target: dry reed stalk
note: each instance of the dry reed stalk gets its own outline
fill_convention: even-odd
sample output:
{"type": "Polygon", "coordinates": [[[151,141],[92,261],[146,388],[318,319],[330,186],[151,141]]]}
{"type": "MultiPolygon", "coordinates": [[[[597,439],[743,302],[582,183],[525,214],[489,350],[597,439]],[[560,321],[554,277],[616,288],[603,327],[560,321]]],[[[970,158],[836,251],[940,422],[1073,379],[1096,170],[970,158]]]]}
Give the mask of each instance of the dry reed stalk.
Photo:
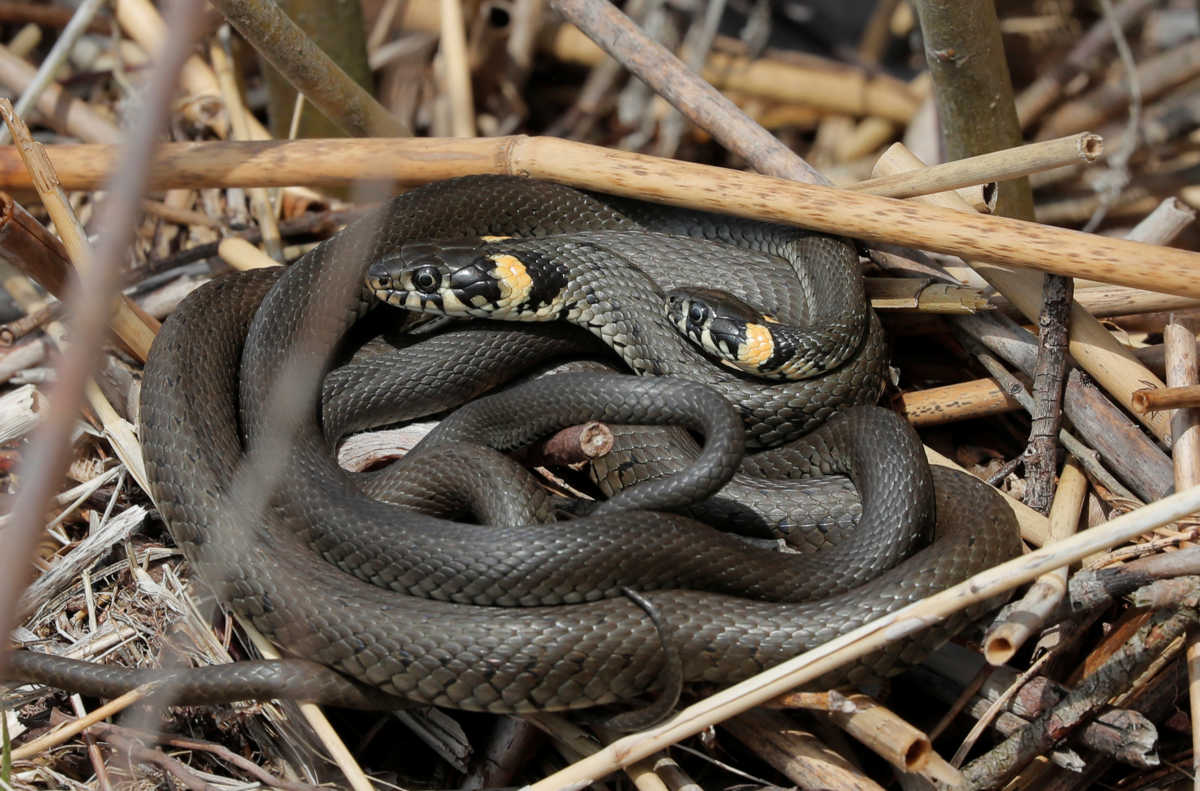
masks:
{"type": "MultiPolygon", "coordinates": [[[[1128,79],[1120,78],[1103,85],[1092,92],[1059,106],[1045,122],[1039,134],[1040,139],[1054,137],[1093,127],[1128,107],[1130,99],[1128,79]]],[[[1144,60],[1137,65],[1136,76],[1130,75],[1138,84],[1142,99],[1147,102],[1184,83],[1200,74],[1200,40],[1193,39],[1168,51],[1144,60]]]]}
{"type": "Polygon", "coordinates": [[[441,65],[449,100],[451,134],[455,137],[473,137],[475,133],[475,118],[470,67],[468,62],[466,37],[461,5],[458,0],[440,0],[440,49],[441,65]]]}
{"type": "Polygon", "coordinates": [[[32,384],[27,384],[0,395],[0,443],[7,443],[20,438],[32,431],[38,422],[40,413],[46,408],[45,396],[32,384]]]}
{"type": "MultiPolygon", "coordinates": [[[[527,715],[525,719],[551,738],[558,752],[569,761],[576,761],[594,753],[601,748],[595,737],[578,725],[560,714],[544,712],[527,715]]],[[[657,773],[654,766],[656,756],[651,756],[626,766],[625,773],[639,791],[672,791],[657,773]]],[[[604,736],[602,728],[599,735],[604,736]]]]}
{"type": "MultiPolygon", "coordinates": [[[[998,666],[1007,662],[1032,634],[1040,630],[1042,625],[1059,604],[1066,592],[1068,568],[1064,566],[1040,576],[1020,602],[1007,611],[1005,620],[990,630],[985,640],[983,650],[984,656],[991,665],[998,666]]],[[[1087,492],[1087,479],[1077,461],[1069,456],[1061,474],[1049,516],[1049,542],[1055,542],[1076,533],[1084,497],[1087,492]]]]}
{"type": "Polygon", "coordinates": [[[42,34],[41,28],[31,23],[23,26],[8,42],[7,48],[10,53],[22,59],[27,59],[41,42],[42,34]]]}
{"type": "Polygon", "coordinates": [[[989,301],[979,289],[942,283],[927,279],[871,277],[865,279],[867,295],[876,310],[902,310],[957,315],[974,313],[990,306],[989,301]]]}
{"type": "Polygon", "coordinates": [[[1097,318],[1186,309],[1200,307],[1200,300],[1122,286],[1102,285],[1091,288],[1077,288],[1074,295],[1077,303],[1097,318]]]}
{"type": "MultiPolygon", "coordinates": [[[[1164,329],[1164,342],[1166,383],[1170,387],[1192,386],[1200,383],[1198,372],[1195,323],[1184,319],[1176,320],[1172,319],[1164,329]]],[[[1181,408],[1171,415],[1172,439],[1172,455],[1174,466],[1176,488],[1180,490],[1200,483],[1200,412],[1181,408]]]]}
{"type": "Polygon", "coordinates": [[[1193,789],[1200,789],[1200,728],[1196,727],[1195,723],[1200,722],[1200,634],[1194,632],[1187,635],[1186,662],[1189,698],[1189,713],[1193,724],[1192,733],[1193,754],[1191,763],[1194,780],[1193,789]]]}
{"type": "MultiPolygon", "coordinates": [[[[353,791],[374,791],[374,787],[322,711],[319,705],[309,703],[299,703],[299,708],[333,760],[344,773],[353,791]]],[[[253,644],[260,655],[267,659],[279,659],[280,655],[272,643],[249,622],[239,616],[235,616],[239,625],[253,644]]]]}
{"type": "MultiPolygon", "coordinates": [[[[122,140],[120,129],[106,117],[98,113],[87,103],[72,96],[52,82],[42,90],[36,103],[36,107],[48,124],[58,132],[75,137],[86,142],[116,145],[122,140]]],[[[37,73],[35,68],[5,47],[0,46],[0,83],[15,93],[23,93],[32,85],[37,73]]]]}
{"type": "MultiPolygon", "coordinates": [[[[1071,305],[1069,353],[1107,392],[1128,408],[1132,405],[1134,390],[1149,383],[1162,384],[1140,361],[1091,315],[1076,302],[1071,305]]],[[[997,265],[996,257],[984,254],[983,258],[993,263],[980,263],[967,259],[974,269],[1007,298],[1030,320],[1036,322],[1042,306],[1042,276],[997,265]]],[[[919,161],[900,146],[895,146],[877,163],[877,170],[888,174],[919,165],[919,161]]],[[[1170,435],[1168,420],[1157,417],[1143,417],[1142,421],[1159,439],[1169,442],[1170,435]]],[[[916,199],[947,205],[959,205],[955,193],[941,193],[916,199]]],[[[1025,266],[1050,271],[1029,261],[1025,266]]],[[[1198,269],[1187,276],[1197,279],[1198,269]]],[[[1072,274],[1065,271],[1058,271],[1053,274],[1072,274]]]]}
{"type": "Polygon", "coordinates": [[[726,720],[721,726],[760,757],[801,788],[835,788],[841,791],[882,791],[882,787],[873,781],[838,753],[830,749],[812,734],[781,713],[760,708],[726,720]]]}
{"type": "Polygon", "coordinates": [[[1200,385],[1196,385],[1176,387],[1164,387],[1148,388],[1134,391],[1133,396],[1132,409],[1137,414],[1142,414],[1182,408],[1200,408],[1200,385]]]}
{"type": "Polygon", "coordinates": [[[907,635],[964,608],[1010,590],[1052,569],[1073,563],[1090,554],[1108,548],[1200,509],[1200,487],[1194,487],[1143,507],[1094,528],[984,571],[953,587],[872,622],[684,709],[669,721],[644,732],[621,739],[589,757],[528,786],[533,791],[557,791],[576,783],[590,782],[721,721],[752,708],[874,650],[903,635],[907,635]]]}
{"type": "MultiPolygon", "coordinates": [[[[1172,387],[1200,385],[1198,371],[1195,326],[1194,322],[1173,319],[1164,327],[1164,342],[1166,383],[1172,387]]],[[[1173,440],[1172,451],[1176,488],[1181,489],[1200,483],[1200,412],[1194,409],[1177,409],[1171,416],[1173,440]]],[[[1189,696],[1189,708],[1194,724],[1200,712],[1200,635],[1193,631],[1187,636],[1186,661],[1189,696]]],[[[1200,727],[1192,727],[1193,754],[1193,771],[1200,767],[1200,727]]],[[[1200,775],[1193,786],[1200,789],[1200,775]]]]}
{"type": "MultiPolygon", "coordinates": [[[[768,58],[751,59],[743,56],[724,53],[711,53],[701,73],[704,79],[722,91],[749,94],[788,103],[811,106],[828,112],[862,116],[877,116],[905,124],[915,111],[919,102],[903,82],[875,72],[816,57],[803,57],[785,61],[768,58]]],[[[537,46],[556,60],[596,67],[607,58],[603,50],[575,25],[564,24],[543,29],[537,46]]],[[[405,4],[402,25],[406,29],[438,33],[440,27],[439,0],[411,0],[405,4]]]]}
{"type": "Polygon", "coordinates": [[[253,269],[275,267],[281,264],[254,245],[244,239],[229,236],[218,244],[218,256],[233,268],[240,271],[247,271],[253,269]]]}
{"type": "Polygon", "coordinates": [[[733,103],[613,5],[589,0],[549,0],[551,7],[582,30],[623,66],[628,69],[662,99],[654,99],[658,107],[667,102],[731,152],[744,158],[758,172],[805,183],[828,184],[827,179],[771,134],[756,124],[733,103]]]}
{"type": "MultiPolygon", "coordinates": [[[[1015,101],[1022,128],[1027,129],[1058,99],[1067,83],[1082,73],[1096,60],[1096,56],[1113,42],[1112,33],[1113,27],[1108,18],[1102,16],[1072,48],[1059,64],[1047,70],[1017,96],[1015,101]]],[[[1126,27],[1154,5],[1154,0],[1127,0],[1116,8],[1113,19],[1119,27],[1126,27]]]]}
{"type": "MultiPolygon", "coordinates": [[[[28,129],[14,111],[9,100],[0,99],[0,113],[9,129],[41,199],[56,227],[72,263],[82,273],[93,257],[86,233],[70,206],[42,146],[33,141],[28,129]]],[[[146,314],[126,297],[118,296],[111,319],[111,325],[115,333],[138,358],[144,362],[160,323],[146,314]]],[[[44,261],[53,262],[48,256],[44,261]]],[[[56,294],[61,300],[64,294],[56,294]]]]}
{"type": "Polygon", "coordinates": [[[848,699],[855,706],[852,712],[837,711],[829,712],[826,716],[849,734],[899,770],[907,772],[919,772],[925,768],[933,751],[930,739],[926,734],[868,696],[861,694],[851,694],[848,699]]]}
{"type": "MultiPolygon", "coordinates": [[[[250,114],[242,100],[236,78],[227,26],[223,28],[208,50],[223,102],[230,121],[233,140],[251,140],[249,121],[250,114]]],[[[246,191],[253,213],[260,229],[264,246],[270,256],[278,261],[282,261],[282,248],[276,216],[267,190],[263,188],[252,188],[246,191]]]]}
{"type": "MultiPolygon", "coordinates": [[[[17,115],[24,118],[46,89],[52,83],[75,46],[79,38],[99,9],[103,0],[85,0],[78,7],[67,26],[56,39],[51,49],[40,63],[32,80],[20,91],[20,95],[14,106],[17,115]]],[[[11,139],[6,128],[0,130],[0,144],[7,144],[11,139]]]]}
{"type": "Polygon", "coordinates": [[[937,425],[1012,411],[1020,409],[1020,405],[994,378],[985,378],[955,384],[900,393],[892,402],[893,408],[912,424],[917,427],[937,425]]]}
{"type": "Polygon", "coordinates": [[[214,4],[238,32],[284,77],[331,121],[352,136],[372,136],[379,137],[412,135],[408,124],[392,114],[351,78],[327,55],[276,5],[236,0],[216,0],[214,4]]]}
{"type": "Polygon", "coordinates": [[[222,227],[222,223],[206,214],[155,200],[146,199],[142,200],[142,207],[146,214],[162,219],[170,223],[182,225],[192,225],[215,229],[222,227]]]}
{"type": "Polygon", "coordinates": [[[31,759],[46,750],[64,743],[80,733],[90,726],[124,710],[153,692],[155,684],[149,684],[137,688],[99,707],[86,716],[72,720],[61,727],[31,741],[11,751],[11,759],[15,761],[31,759]]]}
{"type": "Polygon", "coordinates": [[[1085,132],[1076,135],[1020,146],[931,166],[923,166],[918,170],[907,170],[877,177],[844,187],[848,189],[899,198],[937,193],[970,185],[1012,179],[1079,162],[1090,163],[1098,159],[1103,150],[1103,138],[1095,134],[1085,132]]]}
{"type": "MultiPolygon", "coordinates": [[[[760,175],[618,151],[558,139],[515,136],[489,139],[316,141],[189,144],[166,145],[155,161],[155,186],[162,188],[350,183],[367,174],[373,181],[393,177],[408,185],[474,173],[517,174],[626,196],[768,220],[859,238],[869,242],[889,242],[1009,265],[1200,297],[1200,254],[1172,248],[1156,247],[999,217],[980,215],[794,182],[760,175]]],[[[111,162],[111,150],[90,145],[47,148],[66,188],[94,188],[111,162]]],[[[28,184],[28,179],[0,149],[0,186],[28,184]]]]}
{"type": "MultiPolygon", "coordinates": [[[[116,0],[112,7],[118,24],[123,32],[153,58],[159,53],[167,38],[168,32],[166,24],[158,11],[149,0],[116,0]]],[[[222,117],[212,117],[205,112],[202,101],[194,101],[208,97],[216,101],[221,95],[215,76],[209,67],[199,56],[191,55],[185,63],[179,80],[183,91],[192,101],[185,102],[182,109],[185,115],[195,122],[209,127],[220,136],[224,136],[228,130],[227,120],[222,117]]],[[[269,139],[270,135],[258,122],[254,121],[260,139],[269,139]]]]}

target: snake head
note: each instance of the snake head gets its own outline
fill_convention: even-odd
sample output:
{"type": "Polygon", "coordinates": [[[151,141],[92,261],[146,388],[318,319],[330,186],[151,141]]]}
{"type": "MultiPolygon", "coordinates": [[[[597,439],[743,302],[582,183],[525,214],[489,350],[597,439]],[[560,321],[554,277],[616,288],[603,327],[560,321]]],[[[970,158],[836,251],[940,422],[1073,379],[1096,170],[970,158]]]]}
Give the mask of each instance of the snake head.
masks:
{"type": "Polygon", "coordinates": [[[366,283],[378,299],[392,305],[413,311],[457,316],[487,315],[486,311],[471,310],[488,300],[486,292],[487,273],[493,266],[492,262],[481,254],[481,243],[478,239],[462,242],[421,242],[405,243],[397,250],[371,264],[366,275],[366,283]]]}
{"type": "Polygon", "coordinates": [[[773,373],[779,366],[778,359],[792,352],[775,331],[777,326],[771,317],[728,292],[700,287],[675,288],[667,292],[664,307],[667,318],[684,337],[727,367],[762,377],[787,378],[773,373]]]}
{"type": "Polygon", "coordinates": [[[371,263],[365,281],[377,298],[392,305],[414,311],[455,316],[468,316],[512,320],[542,320],[558,313],[565,280],[557,264],[536,251],[522,249],[517,240],[484,239],[461,242],[433,242],[405,243],[396,251],[371,263]]]}

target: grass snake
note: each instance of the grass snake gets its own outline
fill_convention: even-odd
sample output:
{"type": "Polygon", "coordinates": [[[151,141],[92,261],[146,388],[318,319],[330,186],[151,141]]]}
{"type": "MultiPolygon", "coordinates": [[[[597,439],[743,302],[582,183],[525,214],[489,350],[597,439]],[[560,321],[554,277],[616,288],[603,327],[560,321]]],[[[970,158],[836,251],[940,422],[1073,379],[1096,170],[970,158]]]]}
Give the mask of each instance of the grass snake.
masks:
{"type": "MultiPolygon", "coordinates": [[[[147,365],[141,407],[142,437],[154,498],[177,543],[221,598],[294,655],[337,670],[352,682],[315,671],[285,682],[300,698],[345,700],[357,683],[414,702],[499,712],[576,708],[636,700],[657,689],[664,671],[663,639],[679,652],[687,681],[726,683],[748,676],[1019,552],[1012,515],[993,490],[966,475],[934,471],[937,525],[933,544],[860,586],[806,602],[767,601],[763,597],[795,598],[786,556],[749,547],[683,516],[634,508],[679,506],[678,478],[655,475],[653,459],[635,477],[652,480],[619,493],[595,515],[549,526],[470,527],[466,538],[448,533],[440,517],[424,516],[369,500],[332,461],[317,415],[349,432],[359,420],[397,419],[393,407],[370,404],[378,389],[354,387],[374,370],[387,386],[391,369],[368,362],[328,379],[322,407],[319,380],[340,353],[344,336],[375,303],[363,280],[368,267],[429,241],[514,236],[524,255],[558,255],[565,245],[592,257],[620,231],[643,235],[649,227],[697,239],[695,261],[652,274],[662,290],[689,267],[731,266],[721,277],[722,288],[739,277],[723,252],[706,260],[698,240],[717,240],[777,257],[787,244],[804,250],[804,265],[793,283],[766,273],[739,296],[797,322],[816,322],[814,351],[835,345],[822,334],[832,325],[845,347],[819,364],[828,369],[805,382],[767,383],[711,365],[688,343],[686,353],[635,321],[620,327],[621,345],[672,377],[699,370],[703,388],[665,378],[568,378],[554,389],[542,379],[483,401],[446,420],[419,457],[427,475],[439,475],[439,449],[481,438],[504,449],[581,419],[679,422],[706,436],[705,450],[685,453],[677,465],[693,491],[715,492],[736,472],[741,424],[752,447],[772,446],[807,434],[838,409],[875,400],[884,352],[878,322],[862,300],[849,244],[791,229],[592,196],[519,177],[469,177],[413,190],[326,242],[279,275],[271,270],[218,279],[190,296],[163,327],[147,365]],[[621,588],[638,586],[662,620],[659,628],[621,588]],[[611,548],[607,566],[576,552],[611,548]],[[633,551],[624,543],[645,529],[656,531],[633,551]],[[551,400],[519,407],[534,392],[551,400]],[[402,513],[404,534],[387,524],[402,513]],[[374,416],[353,418],[355,402],[374,416]],[[738,410],[719,416],[725,398],[738,410]]],[[[870,467],[889,503],[917,502],[928,473],[911,461],[920,446],[906,425],[882,437],[869,408],[856,408],[798,446],[748,457],[742,472],[786,478],[797,466],[823,472],[832,446],[857,447],[858,460],[875,458],[884,444],[908,443],[908,461],[870,467]]],[[[407,365],[405,411],[435,410],[474,397],[490,377],[511,375],[521,332],[531,346],[577,343],[520,327],[454,330],[473,337],[475,353],[447,360],[447,351],[413,351],[407,365]],[[436,354],[445,365],[424,365],[420,354],[436,354]]],[[[962,626],[968,612],[891,646],[857,665],[851,677],[884,673],[900,660],[910,661],[962,626]]],[[[593,281],[582,324],[603,338],[607,326],[604,280],[593,281]]],[[[77,688],[84,683],[66,670],[34,672],[18,652],[14,670],[77,688]]],[[[240,696],[221,687],[218,667],[216,686],[194,696],[207,700],[240,696]]],[[[642,253],[668,240],[636,238],[642,253]]]]}

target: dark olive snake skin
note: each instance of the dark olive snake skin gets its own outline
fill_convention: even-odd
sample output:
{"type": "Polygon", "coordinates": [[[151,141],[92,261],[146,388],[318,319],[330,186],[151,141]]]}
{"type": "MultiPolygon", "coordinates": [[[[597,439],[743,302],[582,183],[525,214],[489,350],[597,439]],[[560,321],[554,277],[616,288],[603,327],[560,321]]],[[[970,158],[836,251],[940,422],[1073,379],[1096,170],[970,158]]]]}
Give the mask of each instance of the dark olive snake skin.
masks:
{"type": "MultiPolygon", "coordinates": [[[[933,472],[937,525],[934,543],[868,582],[836,595],[799,603],[761,600],[797,598],[788,556],[763,552],[681,516],[630,508],[671,508],[716,491],[733,475],[741,457],[739,423],[756,446],[805,433],[840,407],[874,400],[883,348],[877,321],[867,311],[862,338],[844,364],[805,385],[763,385],[725,371],[704,380],[724,395],[745,390],[735,414],[706,388],[669,379],[575,376],[535,381],[470,405],[441,423],[417,458],[434,468],[440,442],[481,441],[506,450],[580,420],[682,423],[705,436],[704,448],[677,478],[654,480],[619,493],[595,515],[550,526],[468,529],[466,537],[448,535],[434,516],[414,516],[399,540],[381,526],[402,511],[383,503],[359,522],[363,498],[353,479],[333,466],[316,418],[319,384],[348,328],[373,305],[362,279],[367,267],[407,241],[507,234],[521,237],[624,229],[678,214],[623,201],[609,204],[566,188],[516,178],[474,177],[416,189],[320,246],[288,269],[219,279],[191,296],[162,328],[147,365],[142,400],[142,437],[154,498],[176,541],[221,597],[289,652],[406,701],[499,712],[576,708],[637,700],[658,690],[664,670],[663,638],[679,650],[686,681],[728,683],[750,675],[1012,556],[1020,549],[1011,513],[993,490],[968,476],[941,470],[933,472]],[[642,608],[619,594],[624,586],[638,587],[665,624],[661,635],[642,608]],[[609,552],[611,564],[576,554],[581,550],[609,552]],[[633,550],[628,545],[643,530],[656,531],[633,550]]],[[[835,445],[861,467],[874,445],[918,443],[910,428],[876,429],[877,410],[860,407],[846,413],[804,447],[747,462],[760,474],[801,464],[823,473],[835,445]]],[[[854,667],[852,680],[885,673],[899,661],[913,661],[963,625],[968,613],[891,646],[854,667]]],[[[927,513],[922,472],[896,461],[870,468],[885,504],[863,504],[864,512],[905,502],[927,513]]],[[[346,680],[313,669],[272,692],[327,702],[346,701],[346,680]]],[[[758,225],[691,214],[680,227],[696,236],[739,237],[758,225]]],[[[87,680],[62,669],[35,673],[37,660],[17,652],[15,677],[36,677],[78,689],[87,680]]],[[[458,361],[452,403],[477,395],[467,358],[458,361]]],[[[421,409],[446,405],[420,370],[411,372],[421,409]]],[[[219,681],[188,700],[227,700],[240,694],[222,689],[219,681]]],[[[326,406],[326,417],[349,431],[361,427],[326,406]]],[[[806,244],[833,245],[847,244],[794,232],[806,244]]],[[[89,666],[92,679],[110,671],[89,666]]]]}

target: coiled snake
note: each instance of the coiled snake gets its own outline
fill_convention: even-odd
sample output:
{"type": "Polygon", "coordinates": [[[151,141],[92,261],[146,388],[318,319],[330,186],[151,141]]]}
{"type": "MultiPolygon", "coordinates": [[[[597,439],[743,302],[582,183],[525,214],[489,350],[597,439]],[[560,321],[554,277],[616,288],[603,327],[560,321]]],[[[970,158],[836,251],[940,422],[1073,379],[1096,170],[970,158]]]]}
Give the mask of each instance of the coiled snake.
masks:
{"type": "MultiPolygon", "coordinates": [[[[952,584],[1019,551],[1012,516],[993,491],[965,475],[936,472],[936,543],[866,583],[815,601],[788,604],[763,597],[796,598],[788,572],[792,557],[751,547],[678,515],[622,508],[675,507],[722,486],[737,466],[740,421],[750,445],[763,448],[807,433],[838,408],[875,399],[883,348],[878,324],[862,298],[852,248],[840,241],[788,229],[589,196],[566,188],[517,178],[472,177],[415,189],[325,243],[286,270],[219,279],[191,296],[162,328],[147,366],[142,399],[142,437],[154,498],[176,541],[221,597],[289,651],[408,701],[501,712],[573,708],[634,700],[655,690],[664,671],[664,640],[679,652],[687,681],[730,682],[766,668],[898,606],[952,584]],[[734,403],[742,421],[708,389],[663,377],[538,380],[482,402],[444,422],[419,457],[428,479],[439,475],[439,444],[481,439],[505,450],[579,420],[677,422],[706,435],[705,449],[680,482],[642,470],[620,472],[651,483],[631,488],[588,517],[550,526],[472,527],[450,535],[445,521],[369,500],[331,461],[318,421],[318,378],[330,367],[349,328],[375,304],[363,278],[370,266],[416,252],[426,240],[448,240],[434,254],[456,249],[454,240],[514,236],[522,265],[544,259],[548,268],[518,296],[528,306],[551,302],[552,285],[583,288],[574,318],[650,372],[697,377],[734,403]],[[660,289],[697,266],[726,286],[752,273],[745,300],[817,328],[808,343],[816,376],[804,383],[767,383],[715,367],[685,341],[668,339],[609,298],[610,282],[581,266],[581,282],[553,261],[569,247],[568,261],[615,255],[662,261],[660,289]],[[781,276],[762,256],[793,256],[793,247],[808,257],[798,273],[781,276]],[[661,620],[659,628],[621,589],[636,586],[661,620]],[[685,235],[683,239],[645,233],[648,227],[685,235]],[[685,251],[669,262],[665,250],[685,251]]],[[[752,456],[748,468],[759,474],[800,462],[821,472],[832,446],[856,447],[853,465],[872,468],[886,512],[903,501],[926,513],[918,444],[909,428],[879,429],[871,410],[859,409],[834,422],[832,432],[780,456],[752,456]],[[902,461],[868,464],[884,445],[903,445],[902,461]]],[[[453,406],[515,367],[514,336],[551,347],[567,341],[514,327],[462,331],[474,350],[438,366],[418,344],[405,359],[408,399],[398,412],[378,410],[377,420],[453,406]]],[[[961,626],[961,618],[934,627],[858,665],[860,674],[884,673],[900,659],[910,660],[961,626]]],[[[325,421],[353,431],[354,419],[339,417],[345,402],[375,398],[352,392],[323,406],[325,421]]],[[[324,700],[320,676],[297,695],[324,700]]],[[[874,552],[892,563],[894,550],[874,552]]]]}

